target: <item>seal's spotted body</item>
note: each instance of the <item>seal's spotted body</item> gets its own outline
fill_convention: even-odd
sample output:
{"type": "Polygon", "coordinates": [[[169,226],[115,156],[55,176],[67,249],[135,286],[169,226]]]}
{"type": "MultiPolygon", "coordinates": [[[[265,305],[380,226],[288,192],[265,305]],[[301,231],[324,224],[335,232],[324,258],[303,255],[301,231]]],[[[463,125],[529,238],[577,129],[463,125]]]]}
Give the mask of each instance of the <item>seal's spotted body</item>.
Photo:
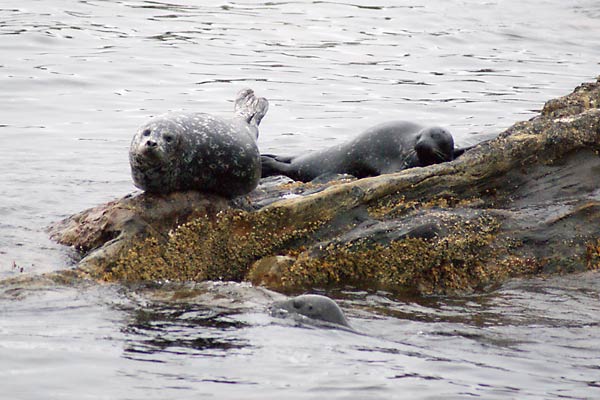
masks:
{"type": "Polygon", "coordinates": [[[255,97],[251,89],[240,92],[236,101],[236,116],[230,120],[220,118],[204,113],[169,113],[155,117],[139,128],[133,139],[129,155],[133,179],[136,186],[148,192],[157,193],[169,193],[174,191],[195,190],[233,197],[250,192],[257,186],[261,173],[260,156],[256,143],[258,135],[258,125],[268,108],[268,102],[264,99],[255,97]]]}

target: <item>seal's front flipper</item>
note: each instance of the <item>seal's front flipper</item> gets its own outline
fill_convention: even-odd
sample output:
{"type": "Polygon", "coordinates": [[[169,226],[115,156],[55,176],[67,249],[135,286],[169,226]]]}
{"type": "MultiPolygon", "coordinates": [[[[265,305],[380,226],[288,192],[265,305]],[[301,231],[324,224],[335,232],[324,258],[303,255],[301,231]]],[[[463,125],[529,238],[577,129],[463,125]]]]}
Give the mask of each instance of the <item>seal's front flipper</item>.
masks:
{"type": "Polygon", "coordinates": [[[478,145],[480,143],[473,145],[465,147],[455,147],[453,151],[453,159],[455,159],[459,157],[465,153],[467,151],[472,149],[478,145]]]}
{"type": "Polygon", "coordinates": [[[269,105],[268,101],[262,97],[257,97],[252,89],[247,88],[240,91],[237,96],[235,101],[234,110],[236,116],[243,119],[248,123],[257,127],[262,119],[268,111],[269,105]]]}

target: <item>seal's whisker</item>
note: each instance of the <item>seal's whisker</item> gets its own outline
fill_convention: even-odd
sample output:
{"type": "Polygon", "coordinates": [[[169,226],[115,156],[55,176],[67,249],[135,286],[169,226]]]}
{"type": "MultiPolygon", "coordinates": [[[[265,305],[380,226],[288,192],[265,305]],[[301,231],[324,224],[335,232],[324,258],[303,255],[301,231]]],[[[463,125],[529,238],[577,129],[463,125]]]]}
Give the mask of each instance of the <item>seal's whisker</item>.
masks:
{"type": "Polygon", "coordinates": [[[407,151],[405,156],[403,157],[402,162],[404,165],[408,166],[409,164],[410,159],[414,157],[416,154],[416,150],[413,148],[412,148],[407,151]]]}
{"type": "Polygon", "coordinates": [[[443,160],[447,159],[448,158],[447,154],[446,154],[442,151],[438,149],[435,149],[434,152],[435,155],[439,158],[443,160]]]}

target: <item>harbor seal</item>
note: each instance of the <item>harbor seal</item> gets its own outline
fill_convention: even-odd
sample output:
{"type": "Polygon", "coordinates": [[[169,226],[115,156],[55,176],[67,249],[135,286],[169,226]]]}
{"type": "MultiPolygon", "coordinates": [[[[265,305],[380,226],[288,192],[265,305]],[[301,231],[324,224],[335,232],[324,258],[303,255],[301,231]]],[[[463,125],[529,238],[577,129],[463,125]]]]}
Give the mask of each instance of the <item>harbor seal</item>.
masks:
{"type": "Polygon", "coordinates": [[[304,294],[287,300],[275,302],[271,307],[271,313],[273,316],[284,317],[291,316],[295,317],[299,315],[307,317],[314,320],[323,321],[327,323],[334,324],[349,328],[351,328],[343,312],[335,301],[325,296],[312,294],[304,294]]]}
{"type": "Polygon", "coordinates": [[[258,184],[261,173],[261,164],[260,155],[256,142],[258,135],[258,126],[268,109],[268,100],[256,97],[250,88],[240,91],[235,102],[233,119],[225,119],[204,113],[167,113],[153,118],[139,128],[131,143],[129,155],[132,176],[135,186],[147,192],[164,194],[176,191],[191,190],[213,193],[230,198],[245,194],[253,190],[258,184]]]}
{"type": "Polygon", "coordinates": [[[394,121],[381,124],[366,130],[361,134],[348,142],[304,155],[293,157],[283,157],[265,154],[261,156],[262,168],[262,177],[277,175],[284,175],[296,180],[308,182],[324,174],[348,174],[361,178],[400,171],[408,168],[419,167],[454,160],[454,143],[453,138],[449,131],[437,126],[425,127],[415,123],[404,121],[394,121]]]}

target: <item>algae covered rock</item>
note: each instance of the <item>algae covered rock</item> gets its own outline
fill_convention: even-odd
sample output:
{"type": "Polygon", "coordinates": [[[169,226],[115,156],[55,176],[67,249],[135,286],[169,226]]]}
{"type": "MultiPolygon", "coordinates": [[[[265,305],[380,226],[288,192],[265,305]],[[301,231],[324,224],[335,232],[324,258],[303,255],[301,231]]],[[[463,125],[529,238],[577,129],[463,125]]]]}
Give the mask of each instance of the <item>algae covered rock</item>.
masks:
{"type": "Polygon", "coordinates": [[[582,84],[572,94],[548,102],[539,116],[514,125],[494,139],[480,144],[452,162],[364,179],[304,184],[268,179],[246,198],[230,201],[198,194],[189,202],[180,204],[170,197],[149,201],[139,197],[135,206],[130,206],[131,198],[122,199],[70,218],[52,229],[53,236],[62,243],[76,245],[85,255],[90,252],[103,255],[86,264],[86,272],[94,278],[112,280],[248,280],[282,291],[300,291],[308,288],[351,285],[357,287],[417,291],[421,293],[445,293],[483,288],[514,276],[542,273],[567,272],[598,268],[600,257],[600,188],[597,177],[600,170],[600,82],[582,84]],[[171,213],[153,208],[159,204],[172,204],[171,213]]]}
{"type": "Polygon", "coordinates": [[[74,247],[84,255],[79,264],[80,268],[94,272],[103,269],[131,247],[135,243],[150,237],[163,241],[167,239],[169,233],[180,225],[192,219],[207,215],[212,215],[231,206],[224,198],[191,191],[173,193],[167,196],[139,192],[111,202],[83,211],[53,225],[48,230],[52,239],[62,244],[74,247]]]}

